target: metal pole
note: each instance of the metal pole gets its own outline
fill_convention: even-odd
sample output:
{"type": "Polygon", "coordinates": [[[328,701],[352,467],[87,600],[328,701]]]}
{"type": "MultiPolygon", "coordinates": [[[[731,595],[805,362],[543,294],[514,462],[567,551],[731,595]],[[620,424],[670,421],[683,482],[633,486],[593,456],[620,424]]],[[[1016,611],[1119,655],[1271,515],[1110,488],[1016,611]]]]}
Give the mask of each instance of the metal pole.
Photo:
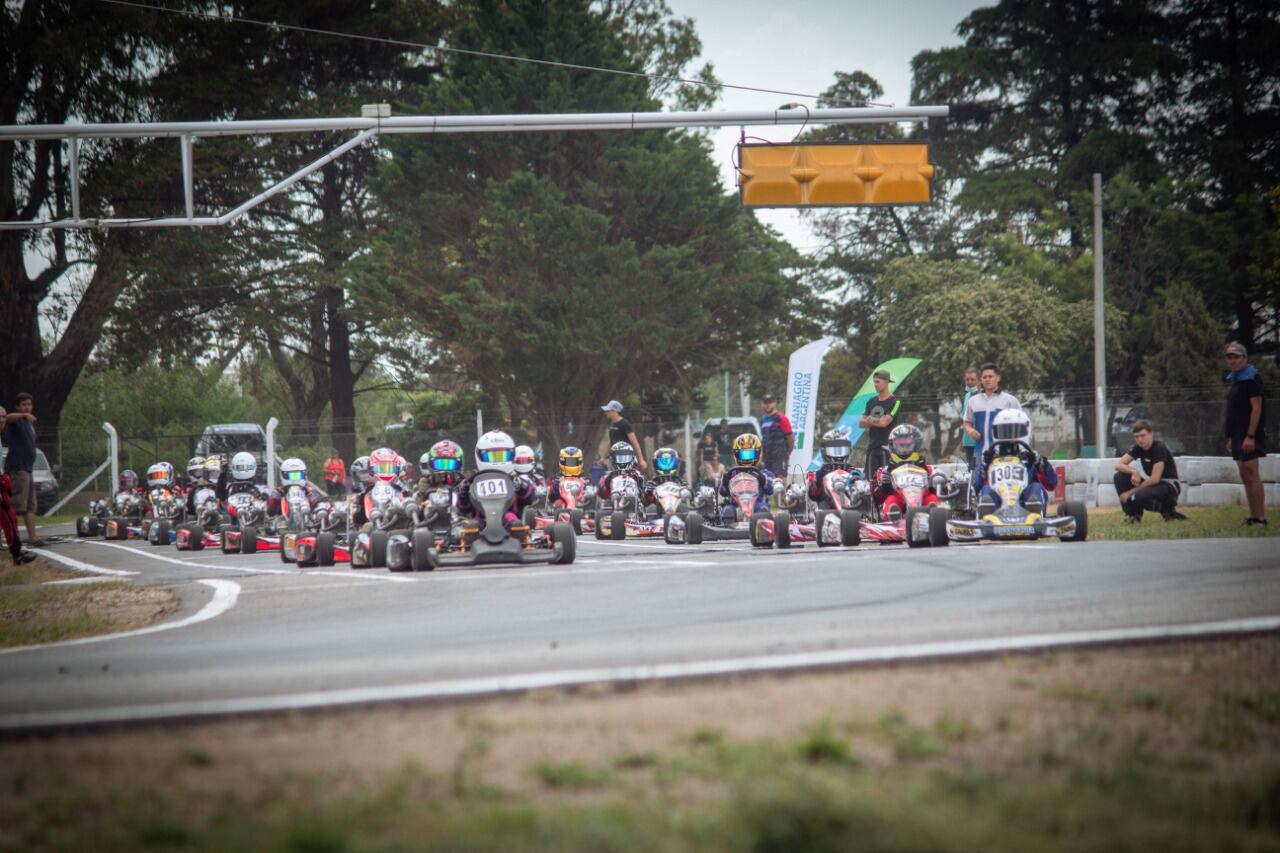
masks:
{"type": "Polygon", "coordinates": [[[476,439],[477,443],[484,434],[484,425],[482,409],[478,408],[476,410],[476,439]]]}
{"type": "Polygon", "coordinates": [[[1102,176],[1098,173],[1093,173],[1094,285],[1094,370],[1096,414],[1095,419],[1095,437],[1096,459],[1102,459],[1108,445],[1105,427],[1105,401],[1106,397],[1105,362],[1105,335],[1102,194],[1102,176]]]}
{"type": "Polygon", "coordinates": [[[266,444],[267,486],[274,486],[276,478],[275,432],[279,423],[278,419],[273,416],[268,420],[266,430],[266,444]]]}
{"type": "Polygon", "coordinates": [[[79,139],[72,136],[69,140],[69,159],[70,173],[71,207],[72,217],[75,221],[80,219],[80,179],[79,156],[79,139]]]}
{"type": "Polygon", "coordinates": [[[729,371],[725,370],[723,375],[724,391],[724,412],[723,417],[727,419],[729,416],[729,371]]]}
{"type": "Polygon", "coordinates": [[[694,466],[692,435],[692,428],[690,419],[687,415],[684,424],[684,436],[686,476],[690,484],[695,483],[695,478],[693,474],[694,466]]]}
{"type": "Polygon", "coordinates": [[[114,490],[119,480],[119,445],[118,434],[113,425],[108,422],[103,422],[102,429],[108,434],[108,447],[109,457],[111,464],[111,480],[108,490],[110,492],[114,490]]]}
{"type": "Polygon", "coordinates": [[[181,138],[181,150],[186,217],[189,220],[194,218],[194,199],[193,178],[192,145],[193,137],[189,134],[184,134],[181,138]]]}

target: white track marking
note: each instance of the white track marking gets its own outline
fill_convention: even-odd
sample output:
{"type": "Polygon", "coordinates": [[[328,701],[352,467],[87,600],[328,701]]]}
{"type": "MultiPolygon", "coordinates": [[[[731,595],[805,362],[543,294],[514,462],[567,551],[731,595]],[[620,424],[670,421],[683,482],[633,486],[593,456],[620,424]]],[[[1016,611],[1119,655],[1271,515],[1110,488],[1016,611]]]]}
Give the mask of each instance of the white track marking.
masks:
{"type": "Polygon", "coordinates": [[[0,716],[0,730],[115,722],[155,720],[179,717],[307,709],[395,701],[461,698],[606,683],[633,683],[654,680],[677,680],[785,670],[886,663],[1041,650],[1097,644],[1273,631],[1280,629],[1280,615],[1189,624],[1139,627],[900,645],[687,662],[513,674],[497,676],[248,697],[57,711],[28,712],[0,716]]]}
{"type": "Polygon", "coordinates": [[[301,570],[293,569],[275,569],[263,567],[240,567],[196,562],[174,558],[139,548],[133,548],[115,543],[91,541],[86,541],[82,544],[118,549],[139,556],[181,566],[208,569],[218,571],[234,571],[257,574],[302,575],[301,570]]]}
{"type": "Polygon", "coordinates": [[[107,576],[93,575],[95,576],[74,578],[44,582],[42,585],[73,585],[95,583],[105,583],[120,582],[115,578],[107,576]]]}
{"type": "Polygon", "coordinates": [[[319,571],[307,569],[300,573],[309,576],[316,575],[331,576],[345,578],[357,578],[363,581],[377,581],[403,583],[417,583],[417,578],[398,575],[366,574],[361,570],[335,571],[319,571]]]}
{"type": "Polygon", "coordinates": [[[39,555],[73,569],[98,575],[120,576],[119,577],[138,575],[139,572],[98,567],[57,553],[50,549],[45,548],[38,551],[39,555]]]}
{"type": "Polygon", "coordinates": [[[198,612],[188,617],[172,622],[166,622],[143,628],[110,634],[75,639],[40,645],[0,649],[0,655],[21,652],[100,642],[138,636],[187,627],[216,617],[227,611],[235,604],[241,589],[240,585],[231,580],[213,579],[203,579],[196,581],[214,588],[213,598],[198,612]]]}

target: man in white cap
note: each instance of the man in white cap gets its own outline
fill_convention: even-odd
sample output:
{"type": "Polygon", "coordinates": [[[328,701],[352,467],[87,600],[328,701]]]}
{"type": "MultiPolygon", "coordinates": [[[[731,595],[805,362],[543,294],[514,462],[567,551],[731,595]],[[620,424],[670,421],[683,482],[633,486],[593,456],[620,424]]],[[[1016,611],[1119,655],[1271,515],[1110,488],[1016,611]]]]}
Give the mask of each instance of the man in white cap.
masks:
{"type": "Polygon", "coordinates": [[[637,462],[641,472],[647,471],[648,466],[633,427],[629,420],[622,416],[623,406],[618,400],[611,400],[601,408],[610,422],[609,431],[609,445],[624,441],[629,443],[635,451],[637,462]]]}

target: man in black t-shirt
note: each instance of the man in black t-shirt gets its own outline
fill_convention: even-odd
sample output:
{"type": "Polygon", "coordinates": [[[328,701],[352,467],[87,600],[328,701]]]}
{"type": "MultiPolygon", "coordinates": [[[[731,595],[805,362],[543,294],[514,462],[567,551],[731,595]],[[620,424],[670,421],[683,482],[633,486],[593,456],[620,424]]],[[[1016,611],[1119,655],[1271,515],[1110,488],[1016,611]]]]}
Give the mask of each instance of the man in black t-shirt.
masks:
{"type": "Polygon", "coordinates": [[[859,421],[859,425],[868,431],[868,444],[866,468],[868,475],[888,465],[888,454],[885,448],[888,442],[889,433],[896,424],[900,401],[888,390],[892,378],[887,370],[877,370],[873,375],[873,384],[877,393],[867,404],[863,415],[859,421]]]}
{"type": "Polygon", "coordinates": [[[629,421],[621,415],[623,408],[622,404],[616,400],[611,400],[601,408],[610,422],[609,431],[609,443],[610,447],[619,442],[626,442],[630,444],[635,452],[637,464],[641,472],[647,471],[648,467],[633,427],[629,421]]]}
{"type": "Polygon", "coordinates": [[[1259,470],[1258,459],[1266,455],[1264,388],[1256,370],[1249,362],[1246,348],[1240,342],[1232,342],[1227,346],[1225,355],[1229,369],[1227,378],[1230,383],[1228,391],[1225,424],[1227,448],[1237,463],[1250,511],[1250,517],[1245,521],[1245,525],[1265,525],[1265,493],[1259,470]]]}
{"type": "Polygon", "coordinates": [[[1176,508],[1180,490],[1175,459],[1164,443],[1155,440],[1151,424],[1144,420],[1138,420],[1131,426],[1135,444],[1115,464],[1114,484],[1127,522],[1139,523],[1145,510],[1159,512],[1166,521],[1187,519],[1176,508]],[[1141,462],[1141,472],[1130,464],[1136,460],[1141,462]]]}

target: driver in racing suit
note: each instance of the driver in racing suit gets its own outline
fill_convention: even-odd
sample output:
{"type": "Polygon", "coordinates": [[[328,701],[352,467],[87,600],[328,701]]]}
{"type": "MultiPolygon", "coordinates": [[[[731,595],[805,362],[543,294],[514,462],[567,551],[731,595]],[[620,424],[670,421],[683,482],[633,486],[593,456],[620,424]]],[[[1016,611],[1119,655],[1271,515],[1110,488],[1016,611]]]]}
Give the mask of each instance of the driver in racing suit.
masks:
{"type": "Polygon", "coordinates": [[[921,506],[939,505],[939,499],[931,484],[932,470],[923,451],[924,437],[919,428],[911,424],[900,424],[891,431],[888,438],[889,464],[876,471],[876,485],[873,494],[880,511],[880,517],[895,520],[906,510],[903,495],[899,492],[892,479],[892,471],[903,465],[913,465],[923,468],[926,474],[926,486],[921,496],[921,506]]]}
{"type": "Polygon", "coordinates": [[[327,496],[308,480],[306,464],[301,458],[292,457],[283,461],[280,470],[280,498],[286,497],[289,489],[295,486],[302,488],[309,509],[313,509],[322,501],[326,500],[327,496]]]}
{"type": "Polygon", "coordinates": [[[771,492],[773,483],[779,482],[772,473],[761,467],[762,455],[762,441],[755,433],[743,433],[732,441],[732,453],[736,464],[722,473],[717,490],[722,499],[720,511],[722,523],[729,523],[734,515],[735,507],[729,499],[731,497],[730,486],[731,480],[738,474],[746,473],[756,477],[758,488],[753,513],[768,512],[768,496],[771,492]]]}
{"type": "Polygon", "coordinates": [[[248,493],[267,501],[267,514],[271,516],[279,513],[279,496],[270,489],[253,481],[257,471],[257,462],[252,453],[242,451],[233,456],[231,462],[222,472],[215,488],[217,496],[222,505],[226,506],[229,498],[235,494],[248,493]]]}
{"type": "Polygon", "coordinates": [[[656,504],[655,491],[656,487],[664,483],[674,483],[686,489],[689,487],[680,475],[681,461],[678,451],[669,447],[663,447],[655,451],[652,461],[655,474],[653,478],[645,485],[643,494],[646,507],[656,504]]]}
{"type": "MultiPolygon", "coordinates": [[[[583,453],[579,448],[572,446],[561,448],[558,461],[559,467],[559,476],[551,480],[548,486],[548,501],[553,505],[562,507],[567,505],[566,495],[561,491],[562,479],[569,477],[584,479],[582,476],[585,462],[583,453]]],[[[585,500],[586,495],[579,495],[578,500],[579,504],[585,500]]]]}
{"type": "Polygon", "coordinates": [[[597,494],[600,499],[612,499],[612,480],[617,477],[626,477],[635,481],[639,495],[643,498],[646,486],[643,476],[636,468],[636,453],[629,441],[620,441],[613,444],[610,449],[610,459],[613,470],[604,472],[597,486],[597,494]]]}
{"type": "Polygon", "coordinates": [[[535,487],[531,479],[523,476],[514,476],[515,445],[510,436],[501,430],[492,430],[480,438],[475,449],[476,471],[462,480],[457,491],[457,509],[462,515],[473,518],[482,527],[485,522],[483,510],[479,503],[471,500],[470,489],[475,478],[479,473],[497,471],[512,476],[514,492],[511,506],[504,513],[502,521],[504,527],[509,531],[511,526],[519,522],[522,510],[535,501],[535,487]]]}
{"type": "Polygon", "coordinates": [[[1057,472],[1048,459],[1031,449],[1031,423],[1025,412],[1019,409],[1005,409],[996,415],[991,424],[992,443],[982,453],[981,476],[982,487],[978,497],[978,516],[995,511],[1001,500],[988,483],[988,469],[995,458],[1002,456],[1017,456],[1026,470],[1028,482],[1020,497],[1020,504],[1029,511],[1044,514],[1047,510],[1049,499],[1048,495],[1058,484],[1057,472]]]}
{"type": "Polygon", "coordinates": [[[830,430],[821,437],[819,449],[823,462],[819,469],[806,473],[808,497],[824,509],[836,509],[824,488],[824,481],[827,475],[833,472],[841,472],[849,475],[851,484],[854,476],[850,463],[852,444],[846,435],[836,430],[830,430]]]}
{"type": "Polygon", "coordinates": [[[359,457],[353,461],[350,470],[352,482],[352,491],[348,499],[352,526],[358,526],[368,521],[364,508],[364,499],[374,485],[374,479],[369,469],[369,455],[359,457]]]}

